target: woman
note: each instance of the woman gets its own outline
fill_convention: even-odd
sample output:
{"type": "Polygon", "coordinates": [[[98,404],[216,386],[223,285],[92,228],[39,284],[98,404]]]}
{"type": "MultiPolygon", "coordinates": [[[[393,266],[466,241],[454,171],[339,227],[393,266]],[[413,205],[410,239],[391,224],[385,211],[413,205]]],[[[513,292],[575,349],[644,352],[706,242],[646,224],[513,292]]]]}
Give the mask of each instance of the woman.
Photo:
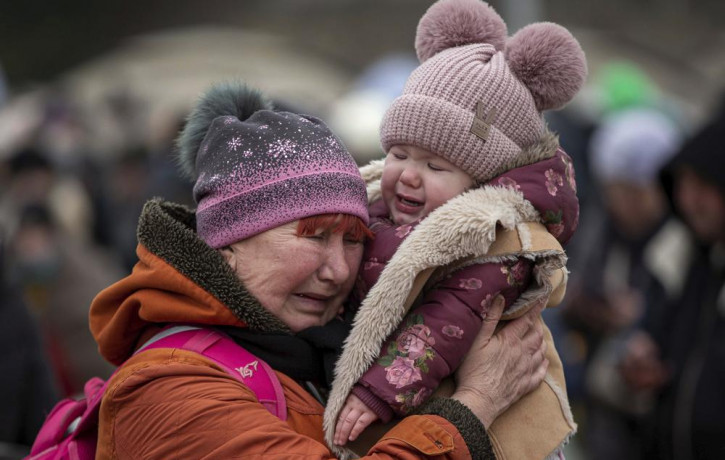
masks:
{"type": "MultiPolygon", "coordinates": [[[[250,456],[332,458],[322,438],[323,404],[313,396],[324,392],[326,359],[346,332],[338,316],[344,312],[344,302],[353,286],[362,253],[362,241],[368,233],[366,189],[352,158],[325,125],[315,118],[274,111],[259,93],[240,86],[219,86],[208,93],[194,110],[180,138],[182,165],[195,177],[194,196],[198,206],[195,212],[157,199],[146,204],[138,225],[138,261],[131,275],[98,294],[90,309],[91,329],[105,358],[122,368],[112,379],[101,405],[97,458],[185,458],[250,456]],[[284,422],[267,411],[251,390],[197,354],[175,349],[152,349],[130,357],[143,343],[170,322],[221,327],[240,344],[275,369],[284,390],[289,417],[284,422]]],[[[493,457],[485,429],[498,414],[542,381],[547,364],[537,311],[514,322],[492,337],[492,327],[483,329],[471,354],[458,369],[458,385],[452,397],[432,401],[418,415],[406,417],[369,451],[385,458],[419,458],[425,455],[443,455],[447,458],[493,457]]],[[[491,315],[500,315],[502,302],[491,315]]]]}

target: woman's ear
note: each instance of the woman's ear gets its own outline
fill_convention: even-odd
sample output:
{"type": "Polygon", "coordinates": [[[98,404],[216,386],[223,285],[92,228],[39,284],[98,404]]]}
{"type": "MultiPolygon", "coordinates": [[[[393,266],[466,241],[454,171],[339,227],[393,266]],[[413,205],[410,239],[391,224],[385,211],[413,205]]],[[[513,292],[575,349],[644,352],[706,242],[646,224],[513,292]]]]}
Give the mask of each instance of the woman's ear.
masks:
{"type": "Polygon", "coordinates": [[[219,252],[232,269],[232,270],[236,272],[237,259],[231,246],[226,246],[218,249],[219,252]]]}

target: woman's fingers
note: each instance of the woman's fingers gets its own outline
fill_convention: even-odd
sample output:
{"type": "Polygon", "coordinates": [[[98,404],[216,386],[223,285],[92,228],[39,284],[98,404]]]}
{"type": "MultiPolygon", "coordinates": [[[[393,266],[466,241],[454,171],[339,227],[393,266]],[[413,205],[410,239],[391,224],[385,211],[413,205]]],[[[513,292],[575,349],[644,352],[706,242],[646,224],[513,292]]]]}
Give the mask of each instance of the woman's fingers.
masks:
{"type": "Polygon", "coordinates": [[[531,356],[530,363],[531,372],[529,382],[524,389],[524,393],[531,391],[541,384],[547,373],[549,361],[546,358],[547,342],[542,339],[539,345],[534,351],[531,356]]]}
{"type": "Polygon", "coordinates": [[[503,313],[505,306],[505,300],[503,296],[497,295],[491,304],[483,320],[482,330],[480,335],[489,338],[493,335],[503,313]]]}
{"type": "Polygon", "coordinates": [[[517,339],[515,338],[521,339],[526,337],[532,333],[542,335],[543,333],[543,328],[541,324],[540,317],[542,311],[544,307],[544,303],[540,303],[533,307],[526,313],[520,317],[510,321],[499,333],[508,338],[517,339]]]}

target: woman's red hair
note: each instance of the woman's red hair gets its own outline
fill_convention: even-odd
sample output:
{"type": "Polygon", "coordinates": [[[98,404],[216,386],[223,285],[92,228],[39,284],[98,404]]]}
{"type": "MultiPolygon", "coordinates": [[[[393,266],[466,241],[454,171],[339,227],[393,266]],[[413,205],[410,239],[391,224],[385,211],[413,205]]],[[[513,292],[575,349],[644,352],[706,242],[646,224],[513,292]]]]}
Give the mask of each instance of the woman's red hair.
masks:
{"type": "Polygon", "coordinates": [[[357,241],[363,241],[367,238],[372,238],[373,234],[359,217],[348,214],[321,214],[308,217],[299,220],[297,231],[298,236],[312,236],[320,232],[342,233],[357,241]]]}

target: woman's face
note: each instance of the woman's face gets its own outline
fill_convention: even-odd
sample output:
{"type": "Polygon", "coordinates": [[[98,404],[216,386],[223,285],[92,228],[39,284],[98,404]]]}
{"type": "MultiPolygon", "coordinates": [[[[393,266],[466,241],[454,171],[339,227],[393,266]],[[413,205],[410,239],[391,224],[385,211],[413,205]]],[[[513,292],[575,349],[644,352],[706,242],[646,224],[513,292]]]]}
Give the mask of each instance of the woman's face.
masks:
{"type": "Polygon", "coordinates": [[[248,291],[268,310],[290,327],[294,333],[306,328],[325,324],[342,312],[344,303],[353,286],[362,257],[363,243],[352,240],[342,233],[325,232],[310,236],[297,236],[298,221],[295,221],[261,233],[222,249],[222,253],[248,291]]]}

